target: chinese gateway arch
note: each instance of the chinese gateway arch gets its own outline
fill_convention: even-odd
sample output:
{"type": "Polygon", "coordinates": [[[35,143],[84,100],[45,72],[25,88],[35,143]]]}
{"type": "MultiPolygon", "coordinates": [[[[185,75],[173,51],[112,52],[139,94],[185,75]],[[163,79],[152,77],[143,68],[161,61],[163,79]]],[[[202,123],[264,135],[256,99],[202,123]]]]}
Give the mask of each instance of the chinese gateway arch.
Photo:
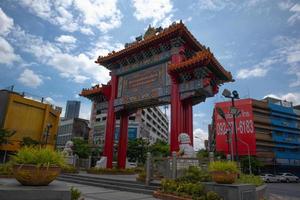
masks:
{"type": "Polygon", "coordinates": [[[171,104],[171,118],[170,151],[179,151],[178,136],[182,131],[186,133],[193,139],[193,106],[218,93],[218,88],[222,83],[233,81],[231,73],[225,70],[217,60],[209,49],[199,43],[182,22],[179,23],[174,23],[166,29],[149,27],[144,36],[137,37],[135,42],[125,45],[125,48],[117,52],[114,51],[103,57],[99,56],[96,62],[101,65],[110,70],[111,79],[106,85],[96,86],[89,89],[83,89],[80,95],[88,98],[97,103],[97,108],[107,113],[105,136],[105,143],[103,155],[107,157],[106,168],[112,168],[115,125],[116,115],[120,115],[120,132],[118,150],[118,166],[125,169],[126,163],[126,159],[128,131],[128,116],[138,109],[142,108],[167,104],[171,104]]]}

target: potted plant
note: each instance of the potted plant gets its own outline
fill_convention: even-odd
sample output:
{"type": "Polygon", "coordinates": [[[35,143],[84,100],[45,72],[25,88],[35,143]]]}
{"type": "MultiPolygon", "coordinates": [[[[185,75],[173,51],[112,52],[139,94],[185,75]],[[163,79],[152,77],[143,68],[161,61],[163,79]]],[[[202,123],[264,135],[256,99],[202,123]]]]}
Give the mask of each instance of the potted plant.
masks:
{"type": "Polygon", "coordinates": [[[15,178],[23,185],[38,186],[43,186],[47,185],[53,181],[60,173],[61,168],[64,164],[64,159],[60,153],[48,148],[34,147],[24,147],[18,151],[16,155],[12,157],[13,165],[12,170],[15,178]]]}
{"type": "Polygon", "coordinates": [[[235,162],[229,161],[214,161],[216,162],[211,162],[209,166],[209,171],[211,174],[213,181],[217,182],[215,183],[226,184],[230,184],[234,183],[237,177],[238,171],[239,171],[237,166],[235,162]]]}

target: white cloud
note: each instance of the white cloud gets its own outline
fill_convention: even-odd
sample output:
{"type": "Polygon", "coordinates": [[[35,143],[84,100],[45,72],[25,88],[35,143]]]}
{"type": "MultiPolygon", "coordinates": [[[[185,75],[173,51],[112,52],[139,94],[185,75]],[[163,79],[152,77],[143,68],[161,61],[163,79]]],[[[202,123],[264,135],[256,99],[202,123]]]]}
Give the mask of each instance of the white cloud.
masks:
{"type": "Polygon", "coordinates": [[[18,81],[26,86],[30,87],[35,88],[42,84],[43,82],[43,81],[40,76],[41,75],[35,74],[32,70],[26,69],[20,74],[20,78],[19,76],[18,81]]]}
{"type": "Polygon", "coordinates": [[[290,25],[294,25],[296,22],[300,20],[300,4],[296,4],[292,7],[291,7],[289,11],[293,13],[293,14],[290,18],[289,16],[288,22],[290,25]]]}
{"type": "Polygon", "coordinates": [[[111,51],[116,47],[120,47],[120,43],[117,43],[117,46],[110,43],[111,42],[110,38],[104,40],[100,43],[96,42],[90,52],[85,53],[81,53],[77,55],[73,55],[62,51],[57,44],[48,42],[44,40],[40,37],[29,34],[18,28],[13,31],[14,44],[19,47],[23,51],[29,53],[33,55],[38,59],[40,63],[48,65],[52,67],[57,70],[61,76],[68,79],[78,83],[82,83],[90,78],[98,82],[105,83],[110,79],[109,71],[103,67],[100,66],[94,62],[99,55],[111,51]]]}
{"type": "Polygon", "coordinates": [[[300,87],[300,65],[293,65],[295,66],[291,66],[288,70],[288,74],[295,75],[296,77],[296,79],[292,80],[292,82],[288,85],[291,87],[300,87]]]}
{"type": "Polygon", "coordinates": [[[83,19],[83,24],[91,26],[95,26],[104,32],[113,28],[119,27],[121,24],[121,20],[122,16],[120,11],[117,7],[117,0],[97,0],[99,1],[91,0],[84,0],[86,1],[79,0],[75,0],[74,3],[77,9],[81,12],[81,16],[83,19]]]}
{"type": "Polygon", "coordinates": [[[224,8],[229,6],[233,6],[235,4],[230,0],[199,0],[198,3],[197,9],[198,7],[200,10],[204,10],[217,11],[224,9],[224,8]]]}
{"type": "Polygon", "coordinates": [[[240,79],[245,79],[255,77],[264,77],[270,69],[269,66],[270,66],[275,63],[278,62],[278,58],[274,57],[270,57],[272,58],[267,58],[261,62],[249,68],[240,69],[237,73],[237,78],[240,79]]]}
{"type": "Polygon", "coordinates": [[[70,35],[62,35],[60,36],[55,38],[55,41],[62,43],[69,43],[73,44],[76,43],[77,39],[76,41],[76,38],[70,35]]]}
{"type": "Polygon", "coordinates": [[[54,99],[50,97],[46,97],[45,100],[46,102],[50,104],[55,105],[55,103],[54,99]]]}
{"type": "Polygon", "coordinates": [[[283,36],[279,36],[272,39],[275,47],[273,51],[270,52],[271,56],[264,58],[264,60],[253,66],[248,68],[240,69],[237,73],[237,78],[242,79],[253,77],[264,77],[271,70],[271,66],[276,64],[289,65],[283,73],[289,74],[292,76],[296,76],[296,79],[291,78],[290,80],[291,82],[289,86],[294,87],[300,86],[300,65],[299,67],[300,61],[300,39],[283,36]]]}
{"type": "Polygon", "coordinates": [[[197,117],[202,118],[206,116],[206,114],[204,113],[198,112],[200,113],[195,113],[194,112],[193,117],[197,117]]]}
{"type": "Polygon", "coordinates": [[[148,20],[148,19],[152,20],[152,24],[155,26],[159,24],[166,26],[170,25],[173,16],[172,13],[173,5],[171,1],[169,0],[132,0],[133,6],[135,9],[134,16],[135,16],[137,20],[148,20]]]}
{"type": "Polygon", "coordinates": [[[194,136],[194,149],[197,150],[202,149],[200,148],[205,148],[204,143],[204,141],[208,139],[208,133],[202,129],[201,128],[197,128],[196,130],[195,128],[193,132],[194,136]]]}
{"type": "Polygon", "coordinates": [[[84,34],[92,34],[91,28],[98,28],[100,31],[105,32],[109,30],[121,26],[121,21],[122,15],[120,11],[117,7],[117,0],[87,0],[83,1],[79,0],[66,0],[60,1],[38,0],[22,0],[18,3],[24,7],[29,9],[30,12],[45,20],[46,20],[55,25],[60,26],[61,30],[72,32],[76,31],[80,31],[84,34]]]}
{"type": "Polygon", "coordinates": [[[9,65],[13,63],[15,61],[17,61],[21,60],[20,56],[15,54],[14,49],[4,37],[1,37],[2,36],[7,36],[7,35],[11,30],[12,29],[14,24],[12,19],[5,14],[1,8],[0,7],[0,63],[9,65]]]}
{"type": "Polygon", "coordinates": [[[9,33],[13,26],[13,19],[9,18],[3,11],[0,7],[0,35],[6,36],[9,33]]]}
{"type": "Polygon", "coordinates": [[[278,99],[285,100],[291,102],[293,102],[293,105],[299,105],[300,103],[300,93],[295,92],[295,93],[280,94],[279,95],[271,94],[266,95],[264,98],[266,97],[270,97],[278,99]]]}
{"type": "Polygon", "coordinates": [[[284,1],[280,1],[278,4],[279,8],[283,10],[285,10],[290,9],[293,5],[293,3],[289,0],[282,0],[284,1]]]}
{"type": "Polygon", "coordinates": [[[274,44],[278,46],[278,47],[275,51],[275,52],[280,60],[283,64],[287,64],[290,66],[288,67],[285,73],[289,74],[292,76],[296,76],[296,79],[291,79],[290,85],[288,86],[292,87],[296,87],[300,86],[300,39],[298,38],[293,38],[289,37],[279,36],[274,39],[274,44]]]}
{"type": "Polygon", "coordinates": [[[21,60],[20,56],[16,55],[13,48],[4,38],[0,37],[0,63],[5,64],[11,64],[15,61],[17,61],[21,60]]]}

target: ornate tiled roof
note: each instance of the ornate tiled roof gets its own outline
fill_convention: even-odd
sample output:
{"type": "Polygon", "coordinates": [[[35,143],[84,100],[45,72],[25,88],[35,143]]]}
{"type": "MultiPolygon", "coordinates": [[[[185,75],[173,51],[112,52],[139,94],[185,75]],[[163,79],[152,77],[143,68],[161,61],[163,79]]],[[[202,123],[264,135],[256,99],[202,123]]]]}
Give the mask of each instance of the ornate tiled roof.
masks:
{"type": "Polygon", "coordinates": [[[169,64],[168,68],[168,72],[171,74],[182,72],[195,67],[200,66],[204,66],[211,65],[207,67],[211,67],[210,70],[215,71],[226,81],[233,81],[231,73],[225,70],[222,65],[221,65],[210,51],[209,48],[208,49],[201,51],[197,52],[194,56],[180,63],[173,64],[169,64]]]}
{"type": "Polygon", "coordinates": [[[82,89],[81,94],[80,92],[80,96],[89,97],[96,95],[103,95],[107,97],[110,95],[110,85],[105,85],[99,86],[99,84],[96,85],[90,88],[86,88],[82,89]]]}
{"type": "Polygon", "coordinates": [[[97,63],[105,66],[119,59],[132,54],[141,50],[165,41],[169,40],[178,36],[180,36],[185,39],[185,40],[190,46],[192,48],[196,51],[198,51],[205,48],[196,40],[196,39],[190,32],[182,22],[180,20],[180,23],[175,23],[159,32],[140,41],[138,41],[127,47],[117,52],[112,51],[114,52],[108,54],[108,55],[103,57],[99,56],[96,62],[97,63]]]}

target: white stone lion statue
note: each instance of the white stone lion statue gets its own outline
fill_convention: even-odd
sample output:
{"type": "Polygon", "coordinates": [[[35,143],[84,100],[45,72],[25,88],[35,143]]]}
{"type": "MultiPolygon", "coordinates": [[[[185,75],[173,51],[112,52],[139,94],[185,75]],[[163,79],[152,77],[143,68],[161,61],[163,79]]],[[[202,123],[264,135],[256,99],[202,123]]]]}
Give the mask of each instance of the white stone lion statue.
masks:
{"type": "Polygon", "coordinates": [[[73,156],[73,152],[72,148],[74,144],[73,143],[72,141],[67,141],[63,150],[64,155],[69,156],[73,156]]]}
{"type": "Polygon", "coordinates": [[[186,133],[180,133],[178,137],[180,151],[179,149],[179,155],[182,155],[182,157],[193,158],[197,157],[196,156],[195,152],[192,145],[191,144],[190,136],[186,133]]]}

